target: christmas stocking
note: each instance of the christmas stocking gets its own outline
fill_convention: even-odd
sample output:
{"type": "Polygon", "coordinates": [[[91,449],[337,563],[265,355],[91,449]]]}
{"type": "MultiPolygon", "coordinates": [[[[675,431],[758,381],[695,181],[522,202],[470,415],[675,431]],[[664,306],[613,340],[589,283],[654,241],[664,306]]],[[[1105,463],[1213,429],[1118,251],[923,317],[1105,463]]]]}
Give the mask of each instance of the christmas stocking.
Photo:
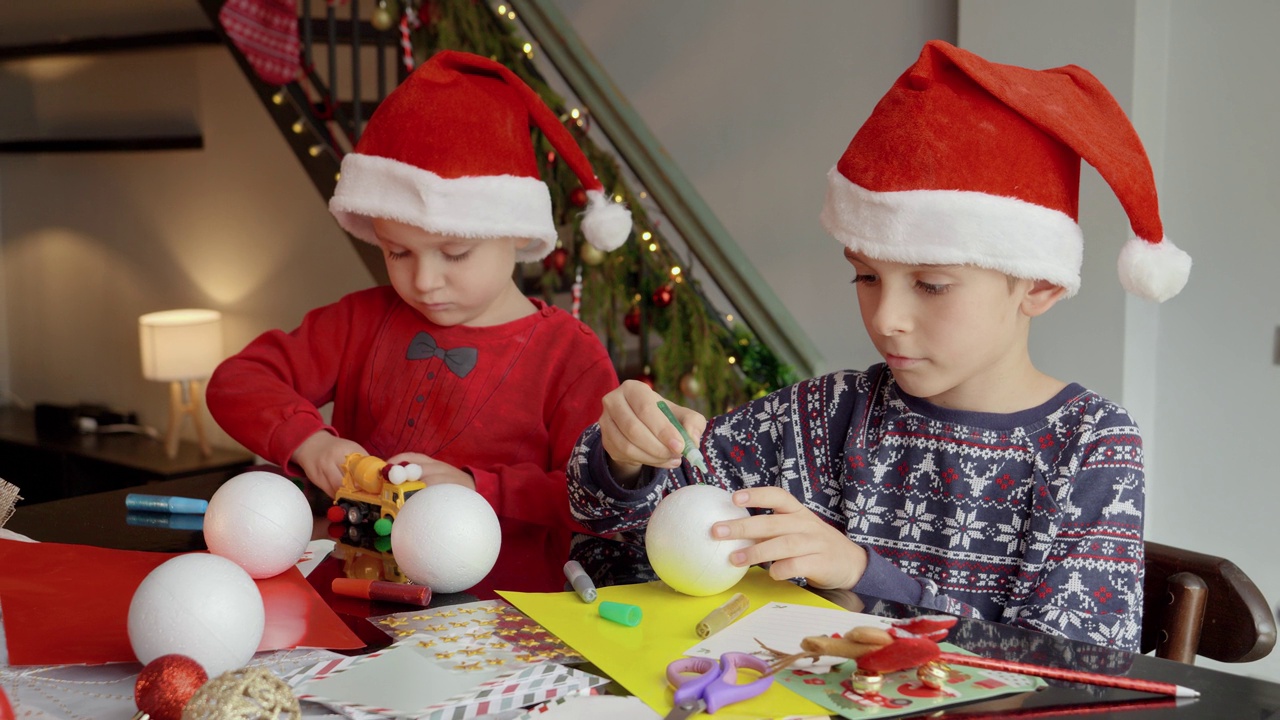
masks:
{"type": "Polygon", "coordinates": [[[269,83],[279,85],[291,82],[298,76],[301,67],[296,0],[228,0],[219,13],[219,21],[234,45],[247,59],[260,79],[269,83]]]}

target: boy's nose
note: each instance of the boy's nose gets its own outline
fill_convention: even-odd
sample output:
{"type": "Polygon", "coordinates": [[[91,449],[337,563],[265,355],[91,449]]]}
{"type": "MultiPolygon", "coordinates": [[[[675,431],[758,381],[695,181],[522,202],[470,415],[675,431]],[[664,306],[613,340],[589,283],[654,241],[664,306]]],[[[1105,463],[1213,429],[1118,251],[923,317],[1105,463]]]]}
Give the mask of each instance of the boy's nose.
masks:
{"type": "Polygon", "coordinates": [[[881,335],[893,335],[905,333],[911,329],[911,315],[907,304],[886,295],[881,297],[872,317],[872,330],[881,335]]]}
{"type": "Polygon", "coordinates": [[[444,274],[441,268],[430,262],[423,260],[419,260],[415,272],[414,280],[416,289],[422,293],[428,293],[440,288],[443,284],[444,274]]]}

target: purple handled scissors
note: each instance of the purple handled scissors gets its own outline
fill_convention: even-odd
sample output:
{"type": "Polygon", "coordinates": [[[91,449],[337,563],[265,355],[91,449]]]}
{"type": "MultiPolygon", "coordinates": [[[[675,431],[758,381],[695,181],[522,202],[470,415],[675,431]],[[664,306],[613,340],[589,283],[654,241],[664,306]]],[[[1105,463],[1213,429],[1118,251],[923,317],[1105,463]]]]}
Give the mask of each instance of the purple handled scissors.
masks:
{"type": "Polygon", "coordinates": [[[709,658],[681,658],[671,662],[667,667],[667,679],[675,688],[674,701],[675,705],[665,720],[682,720],[700,712],[713,713],[725,706],[763,694],[773,682],[773,676],[767,674],[769,666],[761,659],[747,653],[729,652],[722,655],[719,662],[709,658]],[[749,683],[738,684],[738,668],[747,668],[759,672],[761,677],[749,683]]]}

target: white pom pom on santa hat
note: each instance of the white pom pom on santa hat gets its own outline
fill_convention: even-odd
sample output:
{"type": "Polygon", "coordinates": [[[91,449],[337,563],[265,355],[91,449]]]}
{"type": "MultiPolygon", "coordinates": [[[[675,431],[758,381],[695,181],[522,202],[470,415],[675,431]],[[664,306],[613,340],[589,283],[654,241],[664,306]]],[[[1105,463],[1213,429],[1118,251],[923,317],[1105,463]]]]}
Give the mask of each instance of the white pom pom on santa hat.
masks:
{"type": "Polygon", "coordinates": [[[632,220],[630,212],[621,204],[613,202],[601,191],[588,191],[588,206],[582,217],[581,226],[585,239],[595,247],[606,252],[616,249],[626,242],[632,231],[632,220]]]}
{"type": "Polygon", "coordinates": [[[1188,281],[1192,261],[1189,255],[1165,238],[1155,244],[1132,236],[1123,247],[1118,260],[1118,270],[1120,281],[1125,290],[1135,295],[1158,302],[1162,302],[1178,294],[1188,281]]]}

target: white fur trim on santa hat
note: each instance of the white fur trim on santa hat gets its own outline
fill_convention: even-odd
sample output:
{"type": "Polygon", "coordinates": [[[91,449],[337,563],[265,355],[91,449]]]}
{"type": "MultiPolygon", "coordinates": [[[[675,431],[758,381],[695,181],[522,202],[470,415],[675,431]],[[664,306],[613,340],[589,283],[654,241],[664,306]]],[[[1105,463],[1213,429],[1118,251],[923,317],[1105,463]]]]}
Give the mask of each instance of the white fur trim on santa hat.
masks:
{"type": "Polygon", "coordinates": [[[1178,294],[1188,281],[1192,260],[1186,252],[1176,247],[1167,237],[1155,244],[1131,236],[1123,247],[1118,260],[1118,270],[1121,283],[1126,290],[1135,295],[1158,302],[1162,302],[1178,294]]]}
{"type": "Polygon", "coordinates": [[[507,175],[448,179],[413,165],[378,156],[352,153],[342,158],[340,178],[328,206],[341,226],[353,235],[367,242],[377,243],[372,227],[372,218],[383,218],[405,223],[433,232],[464,237],[503,237],[528,238],[533,241],[517,252],[517,260],[523,262],[540,260],[554,248],[557,236],[552,217],[549,191],[541,180],[507,175]]]}
{"type": "Polygon", "coordinates": [[[581,226],[584,236],[589,243],[598,249],[607,252],[616,249],[626,242],[632,231],[633,226],[631,214],[624,205],[612,202],[601,190],[587,191],[588,206],[582,217],[581,226]]]}
{"type": "Polygon", "coordinates": [[[1077,222],[1062,212],[1016,199],[969,191],[931,190],[873,192],[855,184],[834,168],[828,174],[828,190],[821,217],[824,228],[846,247],[876,259],[909,264],[966,264],[993,269],[1015,277],[1044,280],[1065,288],[1069,297],[1079,290],[1083,248],[1082,234],[1077,222]]]}

